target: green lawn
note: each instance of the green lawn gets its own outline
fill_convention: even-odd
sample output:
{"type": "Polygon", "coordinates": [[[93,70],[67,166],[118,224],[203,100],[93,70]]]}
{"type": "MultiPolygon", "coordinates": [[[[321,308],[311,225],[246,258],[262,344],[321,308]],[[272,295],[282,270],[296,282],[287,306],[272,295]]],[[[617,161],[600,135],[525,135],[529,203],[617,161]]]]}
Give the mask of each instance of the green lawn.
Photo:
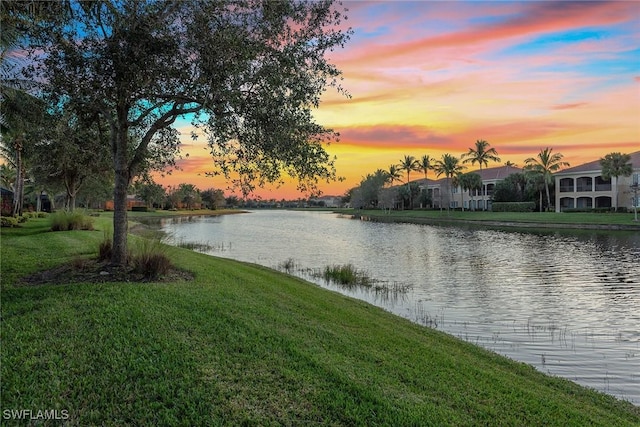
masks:
{"type": "Polygon", "coordinates": [[[640,426],[640,408],[558,378],[543,375],[526,364],[517,363],[434,330],[411,323],[372,306],[265,268],[211,257],[175,247],[168,250],[177,265],[196,274],[194,281],[167,283],[72,284],[31,287],[13,286],[21,275],[94,254],[109,220],[99,217],[96,231],[48,232],[46,219],[31,220],[19,229],[1,229],[2,304],[1,392],[0,415],[11,409],[68,410],[67,425],[234,425],[358,425],[421,426],[425,425],[576,426],[640,426]]]}
{"type": "Polygon", "coordinates": [[[479,221],[493,221],[556,224],[575,224],[624,225],[637,226],[640,231],[640,223],[634,221],[634,213],[581,213],[573,212],[569,213],[543,212],[507,212],[475,211],[464,211],[415,210],[393,211],[389,213],[381,210],[357,210],[344,209],[336,211],[347,213],[357,213],[370,216],[385,216],[410,219],[414,218],[421,219],[479,221]]]}

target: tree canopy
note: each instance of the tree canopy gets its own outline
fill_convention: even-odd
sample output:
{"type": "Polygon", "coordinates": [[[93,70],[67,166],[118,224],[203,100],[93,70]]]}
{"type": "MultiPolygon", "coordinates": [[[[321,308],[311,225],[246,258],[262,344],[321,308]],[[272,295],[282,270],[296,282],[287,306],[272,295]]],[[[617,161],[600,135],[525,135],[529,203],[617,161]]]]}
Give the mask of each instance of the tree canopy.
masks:
{"type": "Polygon", "coordinates": [[[254,0],[147,0],[104,0],[96,2],[70,1],[68,13],[42,20],[33,26],[29,39],[30,64],[25,76],[46,83],[43,93],[51,103],[72,102],[83,114],[105,123],[115,174],[113,263],[126,263],[126,192],[131,181],[143,171],[154,150],[160,153],[176,149],[177,139],[172,128],[178,118],[188,117],[197,131],[206,135],[212,157],[213,173],[223,173],[246,193],[262,184],[280,182],[286,174],[297,180],[301,190],[314,191],[319,181],[336,179],[334,162],[325,149],[325,144],[337,140],[338,134],[314,122],[311,110],[319,105],[321,94],[331,85],[344,94],[339,80],[341,72],[325,57],[327,53],[348,41],[350,31],[339,28],[345,15],[329,0],[310,2],[299,0],[266,1],[254,0]]]}

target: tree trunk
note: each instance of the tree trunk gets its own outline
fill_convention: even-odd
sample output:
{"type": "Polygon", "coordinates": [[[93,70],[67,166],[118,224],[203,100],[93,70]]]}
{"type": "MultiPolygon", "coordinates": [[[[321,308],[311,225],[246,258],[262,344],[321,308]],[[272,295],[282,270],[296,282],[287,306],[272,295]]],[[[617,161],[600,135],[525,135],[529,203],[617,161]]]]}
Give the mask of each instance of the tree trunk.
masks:
{"type": "MultiPolygon", "coordinates": [[[[485,187],[484,183],[481,177],[481,193],[482,207],[482,211],[484,211],[486,210],[486,206],[487,204],[485,198],[485,187]]],[[[482,163],[479,163],[479,166],[480,176],[482,176],[482,163]]]]}
{"type": "Polygon", "coordinates": [[[14,188],[13,201],[13,207],[12,212],[13,216],[20,216],[22,213],[23,193],[24,179],[22,164],[22,142],[20,138],[15,141],[16,159],[16,175],[14,188]]]}
{"type": "Polygon", "coordinates": [[[127,217],[127,191],[130,181],[130,177],[127,159],[127,130],[120,129],[116,136],[114,152],[114,165],[115,175],[114,198],[113,235],[112,256],[111,263],[115,265],[126,265],[128,256],[127,245],[128,222],[127,217]]]}
{"type": "Polygon", "coordinates": [[[545,186],[546,197],[547,199],[547,205],[545,211],[548,211],[548,209],[550,205],[550,197],[549,186],[547,183],[545,186]]]}
{"type": "Polygon", "coordinates": [[[616,175],[615,179],[615,183],[614,200],[614,208],[615,208],[614,212],[617,212],[618,208],[618,178],[616,175]]]}
{"type": "Polygon", "coordinates": [[[539,209],[540,212],[543,212],[543,194],[541,190],[539,193],[540,194],[539,205],[540,206],[539,209]]]}

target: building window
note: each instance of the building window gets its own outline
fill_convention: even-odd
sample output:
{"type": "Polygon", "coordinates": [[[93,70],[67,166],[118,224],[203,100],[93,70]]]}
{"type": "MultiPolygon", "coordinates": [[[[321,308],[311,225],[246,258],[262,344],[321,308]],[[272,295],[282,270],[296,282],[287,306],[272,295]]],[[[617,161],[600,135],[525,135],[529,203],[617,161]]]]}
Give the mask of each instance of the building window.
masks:
{"type": "Polygon", "coordinates": [[[592,198],[590,197],[578,197],[576,201],[576,207],[579,208],[592,208],[592,198]]]}
{"type": "Polygon", "coordinates": [[[574,185],[573,178],[563,178],[559,180],[559,191],[562,192],[573,192],[574,190],[574,185]]]}
{"type": "Polygon", "coordinates": [[[564,209],[569,209],[574,208],[574,199],[570,197],[562,197],[564,198],[560,198],[560,204],[561,210],[564,209]]]}
{"type": "Polygon", "coordinates": [[[603,180],[601,176],[597,176],[595,179],[595,190],[598,191],[611,191],[611,179],[605,180],[603,180]]]}
{"type": "Polygon", "coordinates": [[[592,178],[590,177],[578,177],[576,181],[576,191],[579,192],[588,192],[592,191],[592,178]]]}
{"type": "Polygon", "coordinates": [[[598,208],[608,208],[612,207],[612,198],[608,196],[600,196],[595,198],[595,207],[598,208]]]}

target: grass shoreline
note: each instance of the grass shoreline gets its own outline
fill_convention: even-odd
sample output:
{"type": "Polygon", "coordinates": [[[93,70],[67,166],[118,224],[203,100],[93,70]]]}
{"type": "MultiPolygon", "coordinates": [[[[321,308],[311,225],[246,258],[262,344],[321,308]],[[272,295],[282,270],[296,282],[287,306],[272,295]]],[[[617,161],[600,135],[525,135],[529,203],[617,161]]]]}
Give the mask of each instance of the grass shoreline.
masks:
{"type": "Polygon", "coordinates": [[[420,224],[450,224],[475,225],[492,227],[558,229],[620,230],[625,231],[640,231],[640,222],[633,221],[634,213],[619,214],[607,213],[560,213],[550,212],[540,213],[457,211],[409,210],[401,211],[363,210],[343,209],[335,209],[336,213],[350,215],[363,220],[383,222],[402,222],[420,224]]]}
{"type": "Polygon", "coordinates": [[[24,287],[13,286],[19,276],[82,258],[94,257],[109,218],[97,218],[96,231],[48,232],[45,220],[30,220],[20,229],[1,229],[2,366],[0,417],[6,409],[67,410],[66,425],[561,425],[640,425],[640,407],[539,372],[526,364],[515,362],[435,330],[417,325],[377,308],[267,268],[214,257],[172,247],[167,250],[178,267],[194,272],[195,280],[166,283],[117,283],[24,287]]]}

